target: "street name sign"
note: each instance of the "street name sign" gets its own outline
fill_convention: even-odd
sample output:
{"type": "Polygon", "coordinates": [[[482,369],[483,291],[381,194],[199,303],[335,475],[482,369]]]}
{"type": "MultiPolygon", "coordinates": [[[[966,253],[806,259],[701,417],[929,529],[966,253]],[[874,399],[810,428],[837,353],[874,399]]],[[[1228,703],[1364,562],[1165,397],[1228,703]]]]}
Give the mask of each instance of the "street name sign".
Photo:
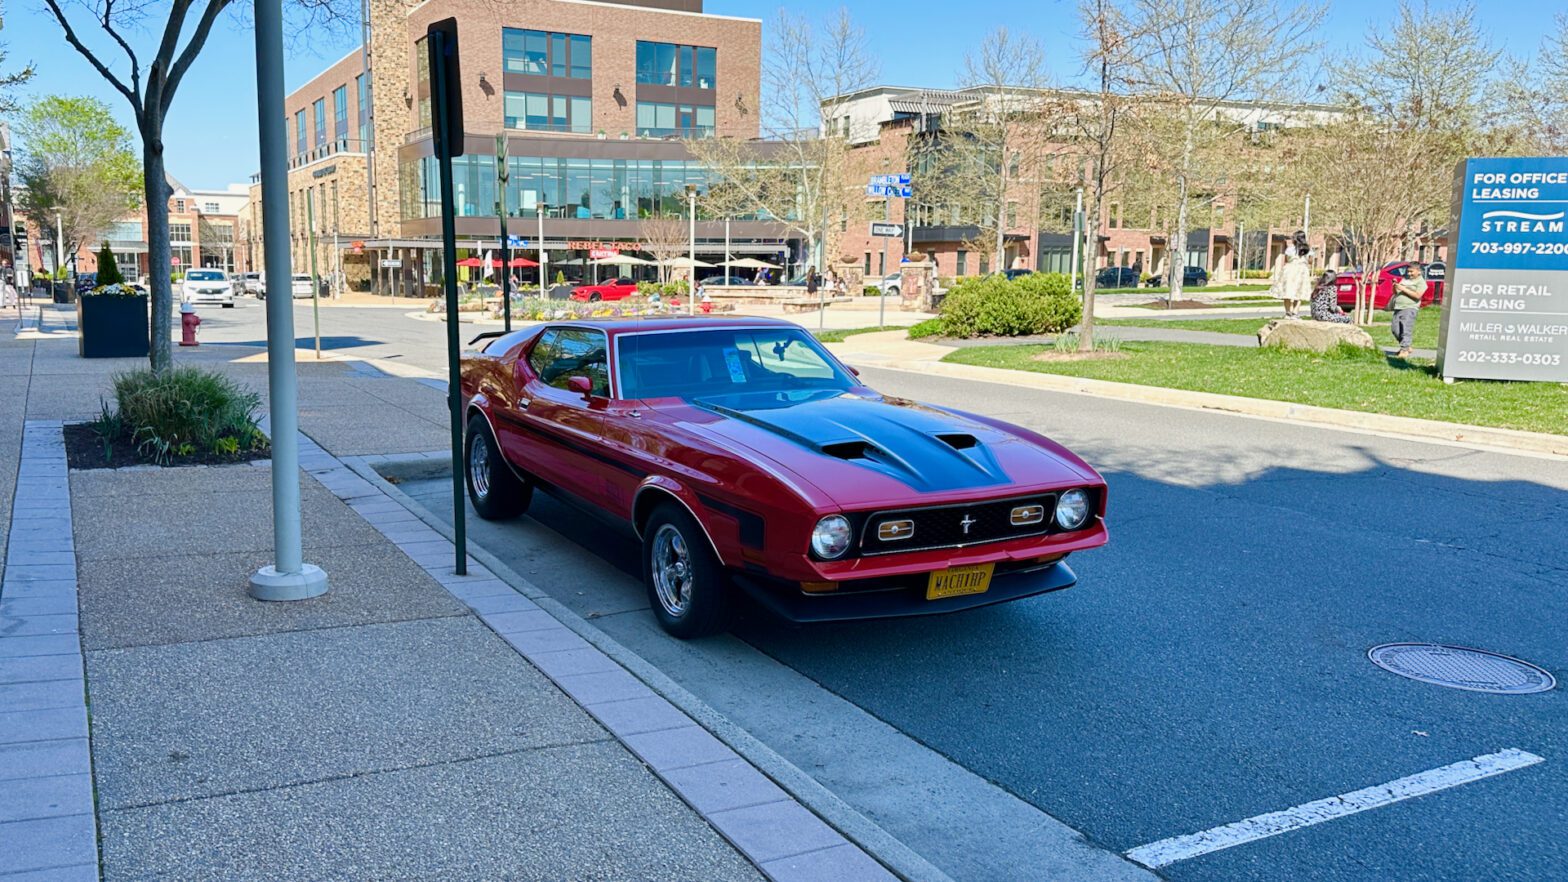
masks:
{"type": "Polygon", "coordinates": [[[904,229],[901,224],[882,222],[872,222],[870,225],[870,234],[873,237],[900,238],[904,235],[904,229]]]}
{"type": "Polygon", "coordinates": [[[380,268],[393,269],[401,268],[402,264],[401,259],[383,259],[379,261],[380,268]]]}
{"type": "Polygon", "coordinates": [[[898,197],[907,199],[911,197],[912,189],[909,185],[889,184],[878,184],[874,183],[867,185],[865,192],[868,196],[898,197]]]}
{"type": "Polygon", "coordinates": [[[1458,168],[1449,238],[1449,269],[1440,329],[1438,367],[1445,380],[1460,378],[1568,382],[1568,157],[1468,158],[1458,168]]]}
{"type": "Polygon", "coordinates": [[[508,248],[515,249],[524,248],[528,246],[527,240],[520,236],[508,235],[507,240],[508,248]]]}

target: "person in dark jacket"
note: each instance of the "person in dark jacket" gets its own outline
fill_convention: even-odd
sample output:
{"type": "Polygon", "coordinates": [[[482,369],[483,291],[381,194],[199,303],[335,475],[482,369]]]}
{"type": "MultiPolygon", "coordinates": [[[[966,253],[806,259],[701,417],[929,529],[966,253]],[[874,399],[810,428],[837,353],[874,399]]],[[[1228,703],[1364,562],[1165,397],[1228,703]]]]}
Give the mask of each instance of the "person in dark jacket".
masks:
{"type": "Polygon", "coordinates": [[[816,294],[820,286],[820,280],[817,274],[815,266],[811,264],[806,271],[805,285],[808,295],[816,294]]]}

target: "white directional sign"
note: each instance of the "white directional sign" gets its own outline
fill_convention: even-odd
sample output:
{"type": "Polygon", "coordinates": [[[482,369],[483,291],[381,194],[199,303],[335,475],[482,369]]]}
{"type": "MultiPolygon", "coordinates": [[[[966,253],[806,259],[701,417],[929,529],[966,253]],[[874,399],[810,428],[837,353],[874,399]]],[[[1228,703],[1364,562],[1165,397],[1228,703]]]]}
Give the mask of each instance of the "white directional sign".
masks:
{"type": "Polygon", "coordinates": [[[401,268],[403,262],[399,259],[382,259],[380,262],[380,267],[392,269],[401,268]]]}
{"type": "Polygon", "coordinates": [[[873,237],[900,238],[904,235],[904,227],[900,224],[884,222],[872,222],[870,225],[870,234],[873,237]]]}

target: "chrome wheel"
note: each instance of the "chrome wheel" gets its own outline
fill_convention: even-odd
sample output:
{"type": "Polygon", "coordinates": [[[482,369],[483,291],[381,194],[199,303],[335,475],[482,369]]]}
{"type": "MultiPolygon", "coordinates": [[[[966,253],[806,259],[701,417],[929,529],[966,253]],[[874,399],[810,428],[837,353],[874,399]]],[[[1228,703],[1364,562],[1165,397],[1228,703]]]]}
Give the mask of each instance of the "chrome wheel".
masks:
{"type": "Polygon", "coordinates": [[[468,468],[471,485],[476,496],[481,500],[488,498],[490,491],[490,446],[487,438],[478,438],[470,447],[468,468]]]}
{"type": "Polygon", "coordinates": [[[692,562],[686,540],[678,529],[670,524],[662,524],[653,538],[651,569],[656,594],[660,604],[670,616],[678,618],[685,615],[690,605],[693,582],[692,562]]]}

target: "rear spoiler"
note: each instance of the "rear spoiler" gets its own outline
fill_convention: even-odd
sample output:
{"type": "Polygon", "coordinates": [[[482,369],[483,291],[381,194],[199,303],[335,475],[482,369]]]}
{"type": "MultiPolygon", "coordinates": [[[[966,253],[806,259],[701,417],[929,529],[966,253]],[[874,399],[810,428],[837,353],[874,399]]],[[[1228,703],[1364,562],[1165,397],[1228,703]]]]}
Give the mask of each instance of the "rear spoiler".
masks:
{"type": "Polygon", "coordinates": [[[505,335],[510,332],[504,331],[492,331],[479,333],[469,341],[468,345],[472,346],[482,340],[497,338],[505,335]]]}

